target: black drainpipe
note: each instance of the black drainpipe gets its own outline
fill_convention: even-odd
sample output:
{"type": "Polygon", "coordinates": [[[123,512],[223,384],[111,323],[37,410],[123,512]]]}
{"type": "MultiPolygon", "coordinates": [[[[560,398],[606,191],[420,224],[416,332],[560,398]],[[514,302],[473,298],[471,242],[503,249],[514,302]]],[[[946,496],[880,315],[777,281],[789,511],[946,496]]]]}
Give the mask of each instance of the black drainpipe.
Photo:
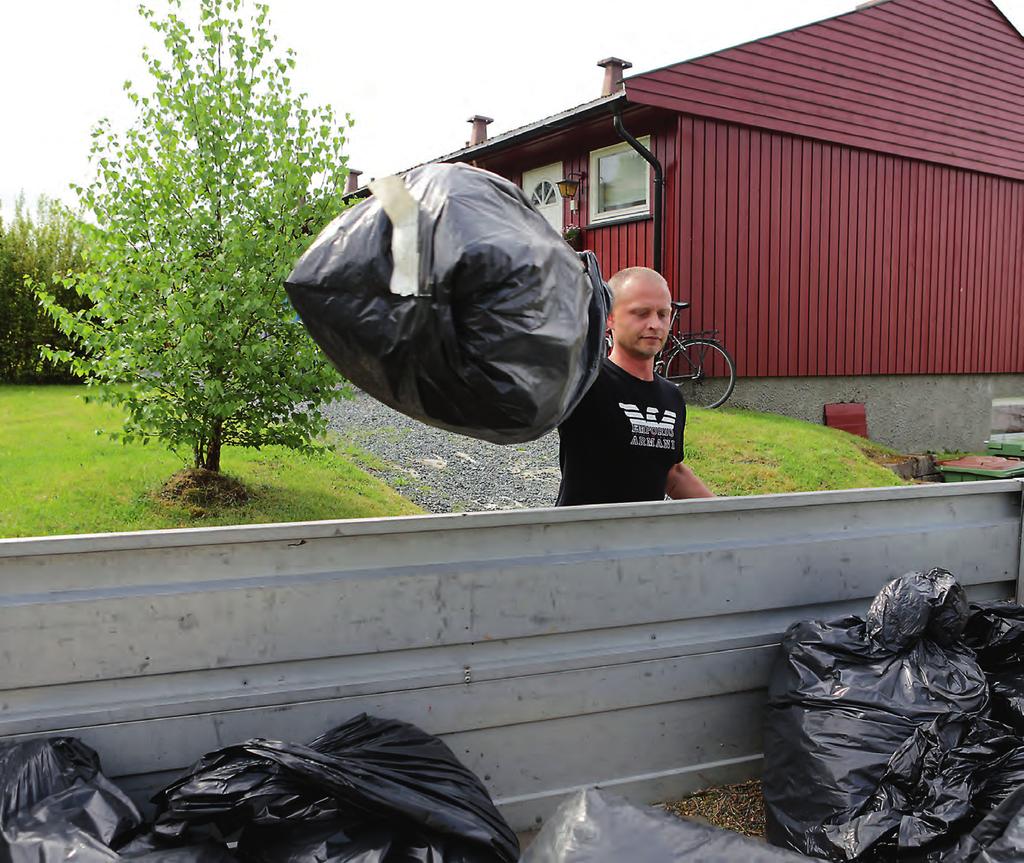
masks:
{"type": "Polygon", "coordinates": [[[654,171],[653,231],[653,269],[664,275],[662,269],[662,234],[663,212],[663,192],[664,180],[662,166],[655,156],[625,129],[621,117],[621,109],[617,105],[614,110],[613,118],[614,126],[621,138],[625,141],[651,165],[654,171]]]}

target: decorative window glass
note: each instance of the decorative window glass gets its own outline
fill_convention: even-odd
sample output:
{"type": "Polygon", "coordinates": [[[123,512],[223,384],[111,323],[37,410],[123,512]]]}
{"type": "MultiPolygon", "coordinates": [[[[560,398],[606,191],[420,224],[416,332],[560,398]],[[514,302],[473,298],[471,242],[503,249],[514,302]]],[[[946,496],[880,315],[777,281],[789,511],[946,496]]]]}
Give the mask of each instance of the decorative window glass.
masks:
{"type": "Polygon", "coordinates": [[[534,206],[539,207],[552,204],[557,202],[559,197],[556,187],[550,181],[544,180],[536,185],[531,195],[531,202],[534,206]]]}
{"type": "MultiPolygon", "coordinates": [[[[590,221],[599,221],[649,213],[650,168],[646,160],[627,143],[593,151],[590,155],[590,221]]],[[[639,139],[645,147],[650,147],[650,136],[639,139]]]]}

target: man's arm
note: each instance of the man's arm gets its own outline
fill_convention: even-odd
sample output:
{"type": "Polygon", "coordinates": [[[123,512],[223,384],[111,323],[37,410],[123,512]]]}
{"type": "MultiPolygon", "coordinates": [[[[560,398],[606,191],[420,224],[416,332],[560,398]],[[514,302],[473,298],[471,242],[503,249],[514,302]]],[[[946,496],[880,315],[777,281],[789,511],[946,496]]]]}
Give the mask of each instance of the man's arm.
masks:
{"type": "Polygon", "coordinates": [[[688,466],[680,462],[673,466],[668,474],[666,490],[667,495],[674,499],[699,498],[707,498],[716,496],[688,466]]]}

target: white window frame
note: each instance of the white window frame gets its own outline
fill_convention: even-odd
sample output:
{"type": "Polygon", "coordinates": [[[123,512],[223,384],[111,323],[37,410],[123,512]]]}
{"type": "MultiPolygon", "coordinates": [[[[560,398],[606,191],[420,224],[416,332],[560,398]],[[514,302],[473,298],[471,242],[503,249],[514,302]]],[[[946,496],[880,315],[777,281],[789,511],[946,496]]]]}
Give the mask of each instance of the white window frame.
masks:
{"type": "MultiPolygon", "coordinates": [[[[651,205],[650,180],[650,165],[645,159],[645,201],[633,207],[600,213],[597,211],[599,174],[599,161],[602,157],[622,152],[636,152],[629,143],[624,142],[592,151],[589,156],[589,186],[588,190],[589,222],[596,224],[621,220],[639,215],[649,215],[651,205]]],[[[651,135],[638,138],[641,144],[650,149],[651,135]]]]}

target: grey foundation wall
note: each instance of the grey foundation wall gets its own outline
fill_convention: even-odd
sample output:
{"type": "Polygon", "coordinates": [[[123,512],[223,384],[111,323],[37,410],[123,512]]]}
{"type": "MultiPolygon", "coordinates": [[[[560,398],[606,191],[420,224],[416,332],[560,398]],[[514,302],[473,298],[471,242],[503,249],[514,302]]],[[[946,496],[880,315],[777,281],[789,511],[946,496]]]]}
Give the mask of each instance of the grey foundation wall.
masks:
{"type": "Polygon", "coordinates": [[[1020,396],[1024,403],[1024,374],[997,375],[940,375],[749,378],[741,378],[728,405],[782,414],[811,422],[822,423],[824,404],[832,402],[865,402],[869,435],[874,440],[905,452],[953,450],[981,451],[992,427],[992,399],[1020,396]]]}

